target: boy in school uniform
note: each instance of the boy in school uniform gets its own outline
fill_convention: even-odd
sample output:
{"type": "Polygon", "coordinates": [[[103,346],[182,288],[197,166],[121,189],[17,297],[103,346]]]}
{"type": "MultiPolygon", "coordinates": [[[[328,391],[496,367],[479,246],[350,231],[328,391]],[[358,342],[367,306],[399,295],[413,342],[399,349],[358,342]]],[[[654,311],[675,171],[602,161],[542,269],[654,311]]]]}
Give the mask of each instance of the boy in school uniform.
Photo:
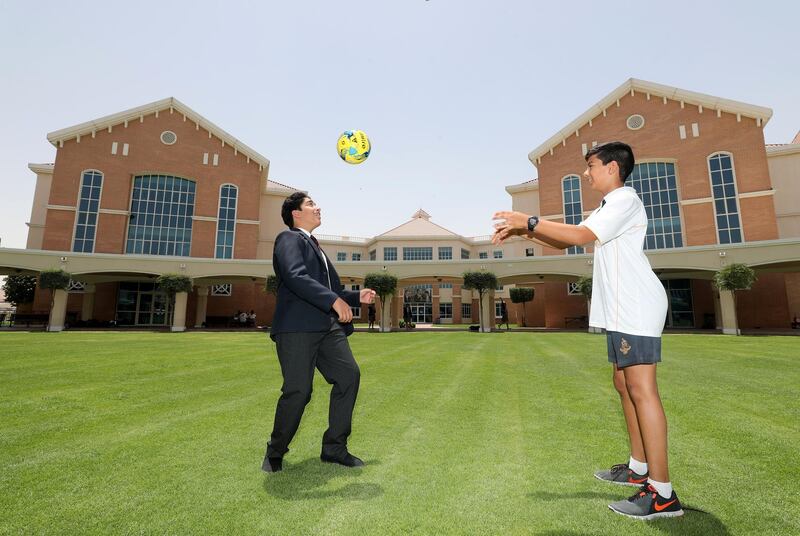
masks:
{"type": "Polygon", "coordinates": [[[613,366],[613,383],[620,397],[630,442],[630,458],[628,463],[614,465],[608,470],[595,473],[596,478],[616,484],[641,487],[630,499],[609,504],[609,508],[622,515],[645,520],[683,515],[683,509],[670,483],[667,454],[667,423],[656,382],[656,363],[661,361],[661,336],[668,306],[666,292],[642,251],[648,223],[645,209],[635,190],[623,185],[635,166],[631,147],[621,142],[611,142],[593,147],[586,155],[587,169],[583,174],[591,188],[604,194],[601,205],[579,225],[572,225],[549,221],[518,212],[497,212],[493,243],[498,244],[515,235],[537,240],[560,249],[594,242],[593,283],[589,325],[606,329],[608,360],[613,366]]]}

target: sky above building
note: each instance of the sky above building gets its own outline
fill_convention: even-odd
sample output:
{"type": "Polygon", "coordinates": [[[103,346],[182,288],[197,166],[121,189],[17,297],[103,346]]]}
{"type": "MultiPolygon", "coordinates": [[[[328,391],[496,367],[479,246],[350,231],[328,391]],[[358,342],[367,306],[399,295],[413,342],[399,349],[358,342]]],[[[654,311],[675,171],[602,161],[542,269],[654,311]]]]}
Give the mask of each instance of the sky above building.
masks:
{"type": "Polygon", "coordinates": [[[45,138],[50,132],[173,96],[271,160],[270,179],[308,191],[323,209],[322,235],[374,236],[405,222],[420,208],[432,215],[432,221],[465,237],[490,234],[492,212],[512,206],[504,187],[537,177],[537,169],[527,160],[527,154],[630,77],[771,108],[775,113],[765,128],[766,143],[789,143],[800,128],[796,23],[800,18],[800,3],[787,1],[627,2],[559,2],[447,0],[310,1],[73,2],[0,0],[0,108],[0,246],[25,248],[35,179],[27,164],[53,162],[56,150],[45,138]],[[361,165],[346,165],[336,154],[336,138],[346,129],[364,129],[374,145],[369,159],[361,165]]]}

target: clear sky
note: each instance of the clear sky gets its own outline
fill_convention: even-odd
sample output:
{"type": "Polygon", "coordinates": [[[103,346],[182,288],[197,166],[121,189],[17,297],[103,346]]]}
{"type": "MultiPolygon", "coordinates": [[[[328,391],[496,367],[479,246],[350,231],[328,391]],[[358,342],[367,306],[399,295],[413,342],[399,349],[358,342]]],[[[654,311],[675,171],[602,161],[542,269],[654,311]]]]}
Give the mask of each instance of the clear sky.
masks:
{"type": "Polygon", "coordinates": [[[35,178],[27,163],[53,162],[56,149],[45,140],[49,132],[173,96],[271,160],[271,179],[308,191],[323,208],[322,234],[373,236],[405,222],[419,208],[425,209],[436,223],[465,236],[490,234],[492,211],[510,208],[511,198],[503,188],[538,176],[526,154],[631,77],[772,108],[775,113],[765,129],[766,143],[789,143],[800,128],[798,26],[800,1],[542,2],[518,0],[224,1],[105,1],[0,0],[0,236],[3,247],[25,247],[35,178]],[[368,161],[355,167],[340,160],[335,149],[337,136],[345,129],[363,129],[374,145],[368,161]]]}

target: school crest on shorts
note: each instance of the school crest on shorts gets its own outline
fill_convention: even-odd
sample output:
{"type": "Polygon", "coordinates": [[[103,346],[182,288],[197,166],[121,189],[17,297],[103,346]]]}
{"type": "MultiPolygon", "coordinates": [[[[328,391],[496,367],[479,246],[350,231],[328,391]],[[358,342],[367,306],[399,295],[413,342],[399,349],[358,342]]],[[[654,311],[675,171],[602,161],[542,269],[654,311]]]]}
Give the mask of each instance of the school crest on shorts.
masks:
{"type": "Polygon", "coordinates": [[[631,349],[631,347],[627,341],[623,338],[621,338],[621,344],[619,350],[621,351],[623,355],[627,355],[628,353],[631,349]]]}

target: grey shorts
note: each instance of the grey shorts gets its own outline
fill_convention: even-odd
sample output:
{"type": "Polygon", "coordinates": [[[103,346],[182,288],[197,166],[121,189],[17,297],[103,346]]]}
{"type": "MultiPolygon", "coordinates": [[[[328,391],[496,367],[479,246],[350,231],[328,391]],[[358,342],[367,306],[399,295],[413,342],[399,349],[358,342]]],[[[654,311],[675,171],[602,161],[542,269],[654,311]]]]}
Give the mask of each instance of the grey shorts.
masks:
{"type": "Polygon", "coordinates": [[[626,334],[621,332],[607,331],[608,362],[616,364],[618,368],[639,364],[653,364],[661,361],[661,337],[652,337],[626,334]]]}

